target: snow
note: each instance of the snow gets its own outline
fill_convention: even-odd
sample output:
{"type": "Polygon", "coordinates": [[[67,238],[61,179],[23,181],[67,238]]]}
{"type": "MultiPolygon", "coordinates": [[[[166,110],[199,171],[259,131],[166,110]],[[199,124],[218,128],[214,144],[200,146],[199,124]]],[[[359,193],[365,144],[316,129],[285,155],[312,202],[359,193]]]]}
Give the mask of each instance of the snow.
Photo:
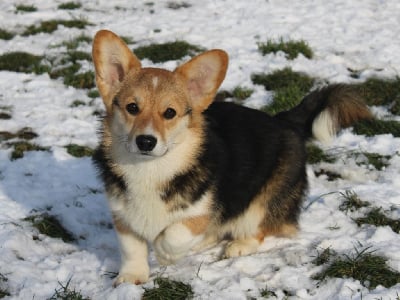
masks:
{"type": "MultiPolygon", "coordinates": [[[[56,54],[66,49],[59,44],[82,34],[93,36],[97,30],[107,28],[123,36],[131,37],[136,43],[130,47],[180,39],[209,48],[222,48],[230,54],[230,67],[222,88],[231,90],[238,85],[256,90],[245,105],[258,108],[271,100],[271,93],[251,83],[251,73],[273,71],[287,66],[331,82],[355,82],[348,69],[360,71],[360,81],[372,76],[393,77],[400,74],[400,2],[396,0],[332,1],[303,0],[203,1],[188,0],[192,7],[175,10],[167,8],[168,1],[154,1],[152,5],[141,1],[85,1],[80,9],[70,11],[57,9],[60,2],[51,0],[33,1],[39,11],[30,13],[15,13],[15,6],[22,2],[17,0],[2,0],[0,4],[0,28],[19,33],[26,27],[44,20],[83,18],[94,24],[83,30],[61,27],[54,33],[15,38],[8,41],[0,40],[0,54],[12,51],[25,51],[39,55],[56,54]],[[302,56],[289,62],[282,53],[260,56],[256,43],[281,38],[306,40],[316,54],[312,61],[302,56]]],[[[110,273],[118,271],[119,257],[117,240],[111,226],[111,219],[103,189],[89,158],[75,158],[69,155],[63,146],[72,143],[94,147],[97,143],[98,120],[93,111],[102,108],[101,100],[97,98],[95,106],[70,107],[73,100],[90,101],[85,91],[65,86],[61,80],[51,80],[47,74],[37,75],[1,71],[0,76],[0,107],[11,107],[11,120],[0,120],[0,131],[16,132],[24,127],[31,127],[39,136],[32,141],[52,149],[48,152],[29,152],[21,160],[9,160],[10,149],[0,147],[0,273],[6,276],[9,299],[45,299],[51,297],[57,288],[71,280],[70,287],[93,299],[139,299],[144,290],[142,286],[123,284],[114,290],[110,273]],[[39,233],[28,223],[21,220],[36,211],[41,212],[50,210],[80,241],[70,244],[38,234],[38,241],[31,238],[39,233]]],[[[338,209],[341,202],[340,192],[350,189],[374,206],[388,210],[393,218],[400,218],[400,154],[400,139],[387,134],[368,138],[353,134],[351,130],[345,130],[325,149],[360,150],[394,156],[383,172],[359,166],[349,159],[339,160],[332,168],[344,178],[331,182],[315,175],[309,166],[310,190],[300,219],[301,233],[293,239],[266,238],[258,254],[234,259],[220,259],[222,245],[201,253],[194,253],[173,266],[159,267],[152,252],[149,259],[153,278],[160,275],[187,282],[193,287],[196,299],[235,299],[260,298],[260,290],[268,287],[282,300],[288,291],[293,299],[395,299],[400,291],[400,284],[390,288],[379,286],[371,292],[354,279],[332,279],[327,283],[318,284],[310,277],[322,269],[310,263],[320,250],[329,247],[340,253],[350,253],[359,245],[373,249],[388,258],[391,267],[400,272],[400,236],[387,227],[357,226],[348,215],[338,209]]],[[[165,62],[155,66],[173,69],[179,62],[165,62]]],[[[384,108],[372,108],[379,117],[389,114],[384,108]]],[[[91,45],[85,45],[79,49],[90,53],[91,45]]],[[[146,66],[153,65],[149,60],[143,60],[146,66]]],[[[153,287],[151,279],[144,287],[153,287]]]]}

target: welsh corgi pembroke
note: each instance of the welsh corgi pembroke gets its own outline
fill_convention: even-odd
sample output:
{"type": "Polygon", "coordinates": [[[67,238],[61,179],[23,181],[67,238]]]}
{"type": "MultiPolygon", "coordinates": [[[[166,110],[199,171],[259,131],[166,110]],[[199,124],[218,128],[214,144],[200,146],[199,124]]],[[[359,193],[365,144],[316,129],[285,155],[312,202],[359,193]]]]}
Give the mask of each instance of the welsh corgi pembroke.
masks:
{"type": "Polygon", "coordinates": [[[118,36],[108,30],[101,30],[95,35],[92,52],[96,75],[96,83],[105,106],[105,115],[102,121],[101,142],[93,157],[104,184],[121,250],[121,265],[115,285],[126,282],[140,284],[149,280],[148,247],[150,243],[160,264],[172,264],[191,251],[196,251],[228,238],[223,255],[228,258],[255,253],[266,235],[292,236],[298,231],[298,220],[301,204],[307,190],[305,142],[312,137],[323,140],[333,138],[338,130],[362,119],[371,118],[371,113],[359,97],[343,85],[332,85],[310,93],[293,109],[270,116],[263,112],[230,103],[212,101],[225,76],[228,65],[228,55],[220,49],[206,51],[171,71],[159,68],[141,67],[141,62],[118,36]]]}

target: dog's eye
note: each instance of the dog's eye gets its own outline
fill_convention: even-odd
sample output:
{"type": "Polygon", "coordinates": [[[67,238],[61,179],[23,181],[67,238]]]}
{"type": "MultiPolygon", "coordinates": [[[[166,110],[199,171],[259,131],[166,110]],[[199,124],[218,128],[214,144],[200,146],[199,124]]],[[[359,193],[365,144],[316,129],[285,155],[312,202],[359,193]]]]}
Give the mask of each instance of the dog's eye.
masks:
{"type": "Polygon", "coordinates": [[[132,115],[135,115],[139,113],[139,108],[137,104],[133,102],[128,104],[127,103],[126,108],[127,112],[132,115]]]}
{"type": "Polygon", "coordinates": [[[171,108],[167,108],[167,109],[164,113],[163,115],[165,119],[172,119],[176,116],[176,112],[175,110],[171,108]]]}

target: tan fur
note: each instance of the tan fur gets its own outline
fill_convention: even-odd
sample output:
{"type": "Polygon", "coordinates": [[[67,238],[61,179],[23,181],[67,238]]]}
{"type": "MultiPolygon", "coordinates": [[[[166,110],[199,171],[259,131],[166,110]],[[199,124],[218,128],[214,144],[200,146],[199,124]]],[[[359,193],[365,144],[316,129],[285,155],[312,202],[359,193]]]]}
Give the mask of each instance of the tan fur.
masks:
{"type": "Polygon", "coordinates": [[[120,217],[115,214],[113,214],[113,220],[115,231],[116,229],[119,233],[124,234],[132,233],[132,229],[124,222],[120,219],[120,217]]]}
{"type": "Polygon", "coordinates": [[[210,221],[210,217],[207,215],[202,215],[204,216],[199,216],[190,218],[183,221],[182,223],[190,230],[193,235],[198,235],[204,233],[207,229],[209,225],[210,221]]]}
{"type": "Polygon", "coordinates": [[[332,93],[328,101],[328,109],[332,115],[334,119],[338,119],[338,124],[336,124],[335,129],[337,131],[341,128],[345,128],[350,126],[357,120],[371,119],[372,115],[370,111],[364,102],[363,98],[353,89],[349,86],[344,85],[340,85],[335,87],[335,93],[332,93]]]}

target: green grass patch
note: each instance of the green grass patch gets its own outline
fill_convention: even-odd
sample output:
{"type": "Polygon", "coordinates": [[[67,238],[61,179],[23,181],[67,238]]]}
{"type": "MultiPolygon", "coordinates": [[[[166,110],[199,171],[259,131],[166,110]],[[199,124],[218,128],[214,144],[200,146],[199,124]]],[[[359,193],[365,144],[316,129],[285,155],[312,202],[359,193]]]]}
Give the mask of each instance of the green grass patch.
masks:
{"type": "Polygon", "coordinates": [[[82,296],[80,292],[76,291],[75,289],[71,289],[70,284],[71,279],[64,285],[59,282],[60,288],[55,290],[55,293],[48,299],[46,300],[90,300],[90,298],[82,296]]]}
{"type": "Polygon", "coordinates": [[[93,99],[96,98],[100,97],[100,95],[97,89],[93,89],[93,90],[88,91],[87,96],[93,99]]]}
{"type": "Polygon", "coordinates": [[[399,233],[400,233],[400,220],[396,219],[392,219],[388,217],[383,213],[381,208],[374,208],[370,211],[363,217],[358,218],[354,220],[357,224],[359,226],[366,224],[377,226],[389,226],[394,232],[399,233]]]}
{"type": "Polygon", "coordinates": [[[252,74],[251,78],[254,84],[259,84],[264,86],[266,90],[271,90],[275,91],[273,102],[269,105],[265,106],[262,110],[272,115],[274,115],[279,112],[289,110],[298,104],[314,85],[315,79],[301,72],[295,72],[290,68],[283,68],[285,69],[278,70],[270,74],[252,74]]]}
{"type": "Polygon", "coordinates": [[[44,147],[25,141],[16,141],[18,142],[9,143],[8,146],[12,146],[14,149],[11,153],[11,160],[14,160],[22,158],[24,156],[25,152],[32,151],[49,151],[50,147],[44,147]]]}
{"type": "MultiPolygon", "coordinates": [[[[400,233],[400,220],[396,219],[392,219],[386,216],[382,210],[382,208],[372,207],[364,216],[353,219],[355,223],[359,226],[361,226],[365,224],[372,225],[377,227],[382,226],[389,226],[395,233],[400,233]]],[[[368,208],[371,206],[370,202],[365,201],[361,200],[357,194],[353,191],[348,190],[344,193],[340,193],[344,200],[339,207],[340,210],[346,212],[353,212],[362,208],[368,208]]]]}
{"type": "Polygon", "coordinates": [[[314,264],[318,266],[323,265],[329,263],[332,259],[333,258],[337,256],[337,252],[328,247],[321,252],[318,251],[317,255],[313,261],[311,262],[314,264]]]}
{"type": "Polygon", "coordinates": [[[338,179],[340,179],[343,177],[340,174],[335,172],[323,169],[321,169],[319,170],[314,172],[315,174],[315,176],[319,177],[323,175],[326,176],[326,180],[329,181],[334,181],[338,179]]]}
{"type": "Polygon", "coordinates": [[[63,3],[59,5],[58,4],[58,9],[71,10],[78,9],[82,7],[81,3],[77,2],[67,2],[63,3]]]}
{"type": "Polygon", "coordinates": [[[0,131],[0,142],[3,141],[13,139],[15,138],[20,139],[29,140],[38,137],[38,134],[34,133],[31,128],[25,127],[15,133],[13,133],[6,131],[0,131]]]}
{"type": "Polygon", "coordinates": [[[38,25],[32,25],[27,28],[22,34],[22,36],[26,36],[33,35],[40,33],[51,33],[57,30],[58,26],[62,25],[69,28],[74,28],[83,29],[87,26],[92,24],[87,21],[83,19],[78,19],[74,20],[55,20],[43,21],[38,25]]]}
{"type": "Polygon", "coordinates": [[[12,113],[12,109],[13,107],[11,106],[0,106],[0,120],[8,120],[12,118],[11,111],[12,113]]]}
{"type": "Polygon", "coordinates": [[[167,8],[175,10],[178,10],[183,8],[187,8],[191,7],[191,4],[190,4],[186,2],[178,2],[172,1],[167,3],[167,8]]]}
{"type": "Polygon", "coordinates": [[[238,86],[236,87],[235,87],[232,93],[233,97],[238,100],[242,101],[250,97],[254,91],[252,89],[244,87],[238,86]]]}
{"type": "Polygon", "coordinates": [[[33,5],[19,4],[21,5],[16,5],[16,12],[36,12],[38,8],[33,5]]]}
{"type": "Polygon", "coordinates": [[[361,94],[365,99],[365,100],[368,105],[383,106],[381,105],[388,106],[392,114],[400,115],[400,77],[392,79],[372,78],[368,79],[364,82],[359,84],[354,84],[354,86],[361,94]]]}
{"type": "Polygon", "coordinates": [[[270,74],[252,74],[251,78],[253,83],[256,84],[263,85],[266,90],[277,90],[294,86],[298,87],[301,92],[307,93],[311,88],[314,84],[314,79],[306,74],[299,72],[294,71],[289,67],[279,70],[275,71],[270,74]]]}
{"type": "Polygon", "coordinates": [[[143,293],[142,300],[157,300],[170,299],[179,300],[192,299],[194,295],[193,291],[191,286],[182,282],[173,280],[166,278],[158,277],[154,279],[155,287],[153,288],[145,288],[145,292],[143,293]]]}
{"type": "Polygon", "coordinates": [[[235,87],[233,91],[222,90],[217,93],[215,97],[215,102],[220,102],[224,101],[229,98],[234,98],[235,100],[242,101],[248,98],[252,95],[253,91],[254,90],[247,88],[239,86],[235,87]]]}
{"type": "Polygon", "coordinates": [[[70,144],[64,147],[66,148],[69,154],[75,157],[81,157],[92,156],[94,151],[94,150],[89,147],[85,146],[81,146],[76,144],[70,144]]]}
{"type": "Polygon", "coordinates": [[[8,113],[4,112],[0,112],[0,120],[8,120],[12,118],[12,115],[8,113]]]}
{"type": "Polygon", "coordinates": [[[380,171],[389,166],[389,162],[388,162],[391,157],[392,156],[386,155],[382,155],[378,153],[373,153],[363,152],[362,155],[366,158],[366,162],[368,165],[372,165],[376,170],[380,171]]]}
{"type": "Polygon", "coordinates": [[[6,30],[0,28],[0,39],[5,40],[10,40],[16,35],[6,30]]]}
{"type": "Polygon", "coordinates": [[[174,60],[178,60],[186,56],[194,56],[199,53],[205,50],[205,49],[195,45],[190,44],[185,41],[177,41],[173,42],[169,42],[161,44],[153,44],[146,46],[139,47],[134,50],[135,55],[140,59],[146,58],[151,60],[152,62],[157,63],[169,61],[174,60]]]}
{"type": "Polygon", "coordinates": [[[400,96],[397,96],[393,102],[390,106],[389,110],[392,114],[399,115],[400,115],[400,96]]]}
{"type": "Polygon", "coordinates": [[[83,34],[82,34],[74,38],[63,42],[62,45],[66,47],[68,50],[72,50],[77,49],[82,43],[86,43],[88,44],[92,42],[92,38],[83,34]]]}
{"type": "Polygon", "coordinates": [[[0,298],[3,298],[7,296],[10,296],[10,294],[7,290],[7,288],[5,288],[5,282],[9,281],[8,280],[8,278],[4,275],[0,273],[0,298]]]}
{"type": "Polygon", "coordinates": [[[334,258],[327,268],[320,273],[313,276],[313,279],[321,281],[325,280],[328,278],[352,278],[361,282],[366,287],[371,290],[376,288],[379,284],[387,288],[394,286],[400,281],[400,273],[390,268],[386,263],[387,259],[383,257],[373,254],[374,253],[367,248],[360,251],[356,250],[356,253],[348,255],[341,255],[334,258]]]}
{"type": "Polygon", "coordinates": [[[44,73],[49,71],[49,67],[41,64],[43,57],[24,52],[16,51],[18,52],[10,52],[0,55],[0,70],[28,73],[34,73],[39,74],[44,73]]]}
{"type": "Polygon", "coordinates": [[[362,208],[371,206],[370,205],[370,203],[366,201],[361,200],[357,194],[353,191],[349,190],[347,190],[343,193],[341,193],[341,196],[344,200],[340,206],[339,207],[340,210],[347,213],[348,211],[353,212],[362,208]]]}
{"type": "Polygon", "coordinates": [[[385,120],[372,119],[368,120],[363,120],[353,125],[353,133],[360,135],[365,135],[369,137],[381,134],[391,134],[395,137],[400,137],[400,122],[393,120],[385,120]]]}
{"type": "Polygon", "coordinates": [[[81,106],[85,106],[86,104],[84,101],[80,100],[74,100],[70,106],[72,108],[81,106]]]}
{"type": "Polygon", "coordinates": [[[34,227],[42,234],[46,235],[53,238],[61,238],[65,242],[71,242],[76,241],[74,237],[68,230],[64,228],[55,216],[50,215],[46,213],[39,215],[30,216],[24,219],[24,221],[31,222],[34,227]]]}
{"type": "Polygon", "coordinates": [[[3,298],[7,296],[10,296],[9,292],[5,289],[4,288],[0,288],[0,298],[3,298]]]}
{"type": "Polygon", "coordinates": [[[261,110],[271,115],[274,115],[280,112],[289,110],[299,104],[305,95],[306,93],[302,91],[299,87],[294,85],[295,86],[290,86],[286,88],[282,88],[275,91],[273,98],[273,102],[270,104],[261,108],[261,110]]]}
{"type": "Polygon", "coordinates": [[[267,287],[266,287],[260,291],[260,293],[261,297],[269,299],[267,298],[276,298],[278,297],[276,293],[272,290],[267,287]]]}
{"type": "Polygon", "coordinates": [[[130,44],[135,44],[135,42],[133,38],[126,36],[120,36],[120,37],[125,43],[129,45],[130,44]]]}
{"type": "Polygon", "coordinates": [[[337,160],[334,156],[327,153],[319,147],[317,145],[309,143],[306,148],[307,156],[307,162],[310,164],[314,164],[322,162],[333,163],[337,160]]]}
{"type": "Polygon", "coordinates": [[[313,56],[313,51],[304,40],[296,41],[290,40],[285,42],[282,38],[278,41],[269,40],[265,43],[258,43],[258,50],[264,55],[271,53],[276,53],[280,51],[284,52],[286,54],[286,58],[292,60],[296,58],[299,54],[303,54],[306,58],[311,59],[313,56]]]}
{"type": "Polygon", "coordinates": [[[95,87],[95,75],[93,71],[89,71],[82,73],[78,73],[81,68],[81,64],[77,61],[82,61],[84,60],[91,61],[91,55],[85,52],[79,51],[68,51],[60,60],[58,57],[59,65],[52,66],[52,69],[49,73],[50,78],[54,79],[62,77],[65,85],[72,86],[76,88],[87,89],[91,89],[95,87]]]}
{"type": "Polygon", "coordinates": [[[66,63],[70,62],[75,63],[80,60],[85,60],[90,62],[92,61],[92,57],[89,53],[81,51],[68,51],[66,55],[61,61],[62,63],[66,63]]]}
{"type": "Polygon", "coordinates": [[[218,91],[218,92],[214,98],[214,101],[217,102],[222,102],[229,98],[233,98],[233,96],[232,92],[225,90],[222,90],[218,91]]]}
{"type": "Polygon", "coordinates": [[[64,78],[64,84],[75,87],[75,88],[88,89],[94,88],[96,86],[95,81],[95,75],[93,71],[88,71],[84,73],[75,74],[72,76],[68,76],[64,78]]]}
{"type": "Polygon", "coordinates": [[[68,78],[72,77],[78,72],[81,67],[82,66],[78,63],[74,63],[72,64],[67,65],[69,66],[58,68],[54,68],[49,74],[50,78],[55,79],[61,77],[68,78]]]}

